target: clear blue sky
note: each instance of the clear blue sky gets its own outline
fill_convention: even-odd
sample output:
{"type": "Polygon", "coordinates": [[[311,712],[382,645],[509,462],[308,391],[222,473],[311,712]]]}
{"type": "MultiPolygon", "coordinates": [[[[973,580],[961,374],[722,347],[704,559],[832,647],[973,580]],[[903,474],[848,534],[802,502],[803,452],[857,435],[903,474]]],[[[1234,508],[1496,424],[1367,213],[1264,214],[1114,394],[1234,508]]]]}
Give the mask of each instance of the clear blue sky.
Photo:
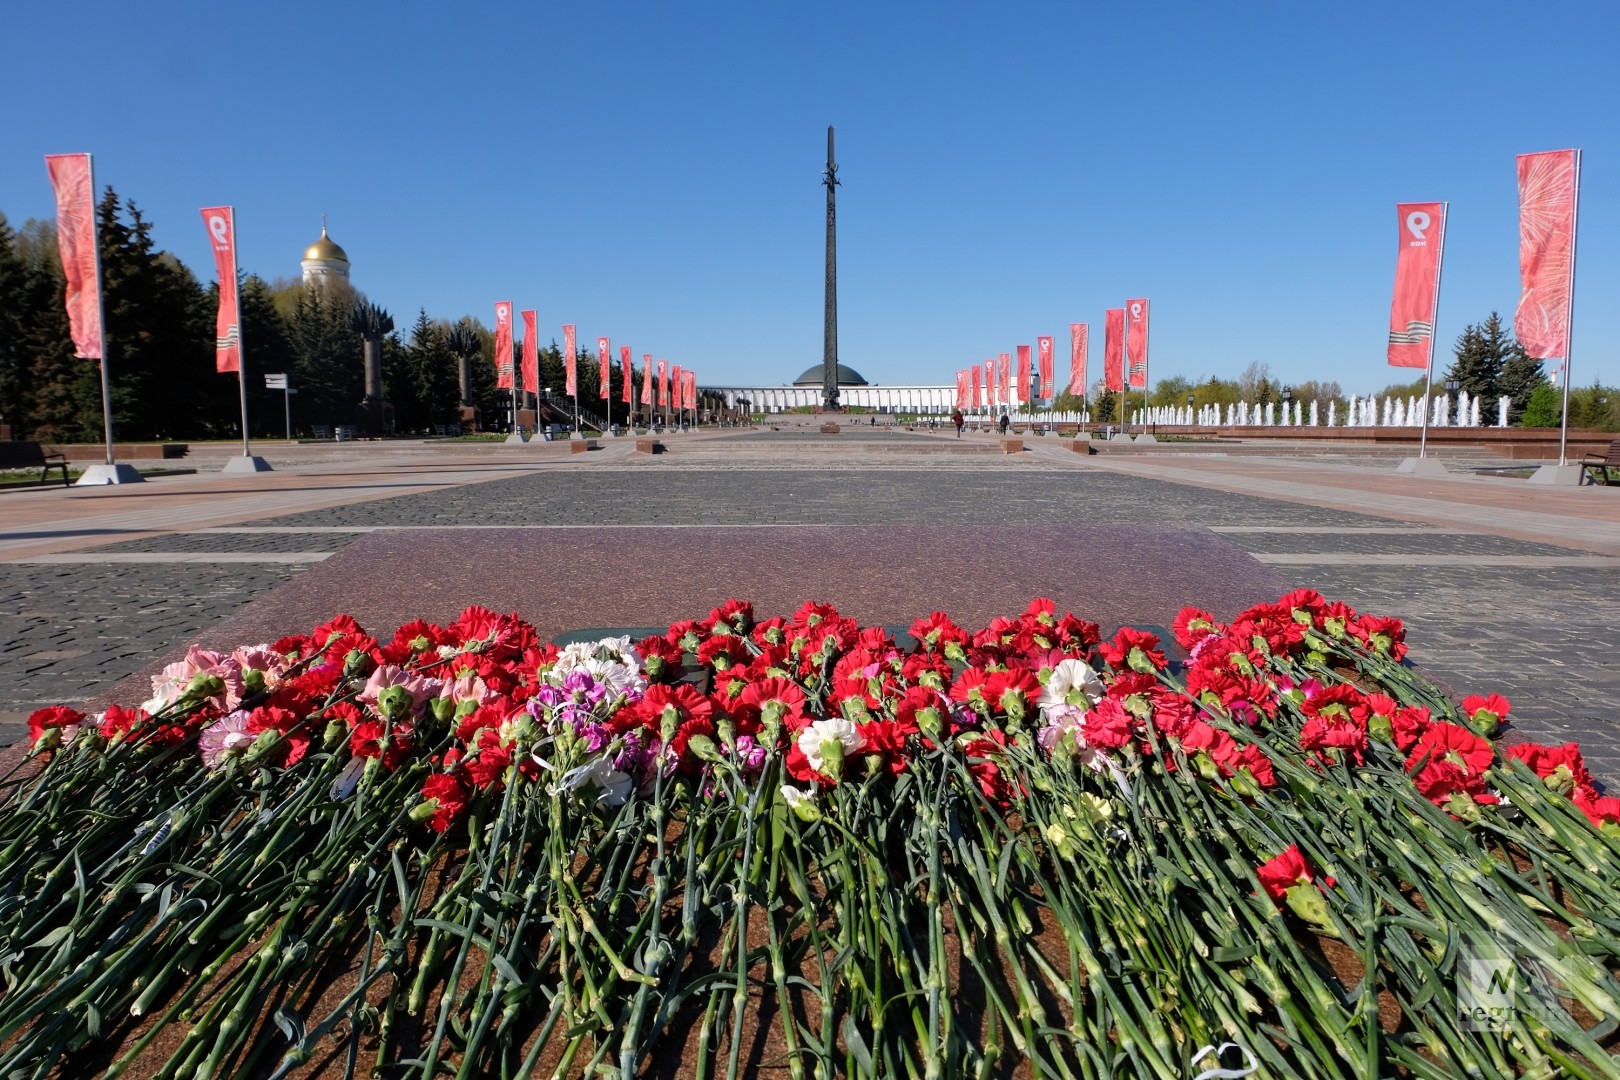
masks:
{"type": "Polygon", "coordinates": [[[144,207],[159,243],[211,278],[199,206],[236,205],[244,268],[269,278],[294,274],[326,211],[361,288],[407,326],[421,306],[434,316],[491,318],[496,299],[536,308],[548,337],[563,323],[699,369],[702,382],[784,382],[821,358],[824,128],[838,126],[841,358],[877,383],[948,382],[957,368],[1053,333],[1063,356],[1069,321],[1092,322],[1096,375],[1103,310],[1135,295],[1152,298],[1152,376],[1232,376],[1259,359],[1287,382],[1329,377],[1362,394],[1405,376],[1383,364],[1399,201],[1452,201],[1439,332],[1443,355],[1464,323],[1513,310],[1518,294],[1515,153],[1578,146],[1585,151],[1574,339],[1575,382],[1620,381],[1620,9],[1614,0],[1422,3],[792,3],[296,4],[14,4],[0,20],[8,54],[0,72],[0,207],[14,223],[53,214],[42,154],[93,151],[99,178],[144,207]]]}

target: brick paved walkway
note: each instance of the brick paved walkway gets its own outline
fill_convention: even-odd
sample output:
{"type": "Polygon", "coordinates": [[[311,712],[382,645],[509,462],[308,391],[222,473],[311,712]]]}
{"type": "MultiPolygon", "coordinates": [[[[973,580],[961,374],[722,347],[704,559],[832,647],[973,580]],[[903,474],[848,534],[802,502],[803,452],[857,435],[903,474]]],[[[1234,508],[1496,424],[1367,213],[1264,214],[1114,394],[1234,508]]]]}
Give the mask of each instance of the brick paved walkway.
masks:
{"type": "MultiPolygon", "coordinates": [[[[54,700],[85,700],[130,673],[179,650],[207,626],[372,530],[506,527],[555,529],[654,526],[933,524],[1168,524],[1205,526],[1296,583],[1408,621],[1414,661],[1458,691],[1498,690],[1512,698],[1524,737],[1581,740],[1598,772],[1620,780],[1620,491],[1535,488],[1510,479],[1400,477],[1379,462],[1318,456],[1230,457],[1181,453],[1077,455],[1041,439],[1022,455],[996,454],[986,439],[876,433],[857,438],[676,437],[667,456],[631,456],[624,442],[590,455],[534,461],[491,446],[401,457],[375,448],[342,461],[288,462],[260,491],[251,479],[198,476],[156,481],[93,505],[77,491],[0,497],[0,740],[9,741],[26,710],[54,700]]],[[[1106,573],[1128,573],[1130,552],[1119,551],[1106,573]]]]}

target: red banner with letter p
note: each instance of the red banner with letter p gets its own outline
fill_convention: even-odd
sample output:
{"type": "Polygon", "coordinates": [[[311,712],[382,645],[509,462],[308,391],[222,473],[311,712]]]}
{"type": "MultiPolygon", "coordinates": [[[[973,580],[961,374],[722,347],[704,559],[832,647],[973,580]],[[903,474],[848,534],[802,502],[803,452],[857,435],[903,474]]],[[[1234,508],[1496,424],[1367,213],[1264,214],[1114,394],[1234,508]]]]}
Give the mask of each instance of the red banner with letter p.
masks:
{"type": "Polygon", "coordinates": [[[564,334],[564,355],[566,388],[565,393],[570,397],[577,398],[578,394],[577,375],[577,352],[576,329],[573,324],[565,324],[563,328],[564,334]]]}
{"type": "Polygon", "coordinates": [[[628,345],[620,347],[620,358],[622,373],[622,401],[626,404],[631,404],[633,399],[632,374],[632,352],[628,345]]]}
{"type": "Polygon", "coordinates": [[[1517,156],[1520,207],[1520,259],[1522,291],[1514,319],[1514,335],[1532,358],[1567,358],[1580,164],[1580,150],[1566,150],[1517,156]]]}
{"type": "Polygon", "coordinates": [[[1017,389],[1019,403],[1028,404],[1031,398],[1031,380],[1030,349],[1029,345],[1020,345],[1016,347],[1017,357],[1017,389]]]}
{"type": "Polygon", "coordinates": [[[1043,399],[1050,400],[1055,396],[1055,374],[1054,339],[1050,336],[1039,336],[1037,340],[1037,348],[1040,382],[1040,395],[1043,399]]]}
{"type": "Polygon", "coordinates": [[[685,408],[683,371],[681,365],[673,365],[670,369],[671,397],[672,407],[679,411],[685,408]]]}
{"type": "Polygon", "coordinates": [[[1070,323],[1071,343],[1071,366],[1068,391],[1071,395],[1085,397],[1087,393],[1087,361],[1089,325],[1084,323],[1070,323]]]}
{"type": "Polygon", "coordinates": [[[1441,202],[1397,204],[1399,234],[1397,262],[1386,359],[1391,366],[1426,369],[1429,363],[1444,242],[1446,204],[1441,202]]]}
{"type": "Polygon", "coordinates": [[[1105,340],[1104,369],[1105,389],[1118,393],[1124,390],[1123,346],[1125,309],[1107,309],[1105,313],[1105,340]]]}
{"type": "Polygon", "coordinates": [[[667,361],[663,359],[657,360],[658,406],[666,409],[669,405],[670,393],[669,394],[668,366],[667,361]]]}
{"type": "Polygon", "coordinates": [[[1006,353],[1000,353],[997,360],[998,368],[998,403],[1004,405],[1012,405],[1011,392],[1011,356],[1006,353]]]}
{"type": "Polygon", "coordinates": [[[976,363],[971,369],[971,408],[976,411],[981,408],[981,381],[982,371],[976,363]]]}
{"type": "Polygon", "coordinates": [[[598,337],[599,383],[599,397],[604,400],[610,399],[611,372],[611,351],[610,340],[607,336],[598,337]]]}
{"type": "Polygon", "coordinates": [[[501,389],[511,389],[514,385],[513,377],[512,338],[512,301],[502,301],[495,304],[496,321],[494,351],[494,356],[497,373],[497,387],[501,389]]]}
{"type": "Polygon", "coordinates": [[[208,232],[219,281],[219,306],[216,321],[216,372],[241,372],[240,322],[233,207],[202,208],[201,214],[208,232]]]}
{"type": "Polygon", "coordinates": [[[102,359],[101,308],[97,253],[97,229],[90,156],[86,154],[46,155],[45,159],[57,206],[57,243],[66,281],[66,307],[76,356],[89,359],[102,359]]]}
{"type": "Polygon", "coordinates": [[[1127,300],[1126,352],[1128,383],[1132,388],[1145,388],[1147,384],[1148,340],[1148,323],[1149,303],[1147,299],[1127,300]]]}
{"type": "Polygon", "coordinates": [[[521,353],[521,374],[523,390],[537,394],[539,385],[538,334],[538,320],[537,311],[525,310],[520,312],[524,328],[524,336],[521,353]]]}

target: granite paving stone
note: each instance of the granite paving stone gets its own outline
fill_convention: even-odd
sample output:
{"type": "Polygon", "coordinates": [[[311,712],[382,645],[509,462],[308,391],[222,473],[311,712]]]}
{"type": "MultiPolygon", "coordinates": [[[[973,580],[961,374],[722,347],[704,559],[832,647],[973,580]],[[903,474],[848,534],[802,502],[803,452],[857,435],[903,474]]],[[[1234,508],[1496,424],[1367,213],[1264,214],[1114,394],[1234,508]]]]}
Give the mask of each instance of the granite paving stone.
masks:
{"type": "MultiPolygon", "coordinates": [[[[1157,474],[1085,467],[1085,457],[1043,453],[1002,456],[957,452],[952,438],[877,431],[828,437],[782,432],[713,440],[672,439],[668,455],[603,458],[590,467],[549,470],[457,486],[239,522],[267,532],[192,531],[110,541],[85,555],[335,555],[318,565],[168,563],[0,566],[0,744],[15,736],[26,710],[53,701],[87,701],[129,675],[168,658],[272,589],[336,567],[393,582],[400,611],[429,594],[440,607],[487,594],[493,607],[517,592],[464,559],[479,531],[513,573],[550,575],[544,598],[561,626],[649,625],[648,610],[693,610],[692,576],[710,568],[656,563],[662,551],[685,550],[714,561],[751,526],[747,560],[756,579],[767,571],[772,544],[805,527],[856,526],[851,534],[875,544],[883,527],[977,528],[975,558],[1008,571],[1002,581],[1009,609],[1046,590],[1035,569],[1044,565],[1141,585],[1167,605],[1184,582],[1161,562],[1152,582],[1134,574],[1129,541],[1052,553],[1046,526],[1154,526],[1178,534],[1184,546],[1205,526],[1208,551],[1290,557],[1289,565],[1247,564],[1276,585],[1307,585],[1363,608],[1407,620],[1414,662],[1458,693],[1499,691],[1515,702],[1516,737],[1582,742],[1598,775],[1620,779],[1620,558],[1613,565],[1482,565],[1469,559],[1555,559],[1582,552],[1545,528],[1529,539],[1492,535],[1488,521],[1471,532],[1373,514],[1378,499],[1337,484],[1346,472],[1324,473],[1314,496],[1303,495],[1304,465],[1272,471],[1293,501],[1256,494],[1266,465],[1232,461],[1220,475],[1205,461],[1196,484],[1157,474]],[[614,558],[651,560],[663,580],[641,598],[614,599],[614,562],[597,566],[556,553],[579,549],[597,530],[612,530],[614,558]],[[427,569],[402,584],[386,576],[414,552],[432,552],[446,570],[427,569]],[[1439,557],[1461,565],[1403,566],[1401,557],[1439,557]],[[1355,565],[1331,565],[1330,559],[1369,556],[1355,565]]],[[[946,552],[931,562],[900,559],[874,595],[931,597],[949,593],[964,571],[946,552]]],[[[329,615],[315,576],[298,601],[329,615]]],[[[1457,498],[1463,488],[1446,488],[1432,498],[1457,498]]]]}

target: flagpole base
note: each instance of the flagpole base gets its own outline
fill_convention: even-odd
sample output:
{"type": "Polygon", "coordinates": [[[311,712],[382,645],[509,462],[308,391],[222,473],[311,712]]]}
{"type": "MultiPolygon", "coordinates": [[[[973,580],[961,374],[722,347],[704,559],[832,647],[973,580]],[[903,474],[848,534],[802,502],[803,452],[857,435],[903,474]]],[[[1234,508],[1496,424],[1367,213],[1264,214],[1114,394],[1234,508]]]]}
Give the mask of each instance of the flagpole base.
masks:
{"type": "Polygon", "coordinates": [[[1582,466],[1567,464],[1559,465],[1549,464],[1542,466],[1528,479],[1527,483],[1558,486],[1579,486],[1581,480],[1582,466]]]}
{"type": "Polygon", "coordinates": [[[1419,476],[1442,477],[1450,476],[1449,472],[1441,462],[1436,459],[1425,457],[1403,459],[1396,468],[1397,473],[1409,474],[1419,476]]]}
{"type": "Polygon", "coordinates": [[[223,473],[230,474],[260,473],[273,471],[272,467],[264,457],[241,455],[228,459],[222,470],[223,473]]]}
{"type": "Polygon", "coordinates": [[[144,482],[144,479],[134,467],[126,463],[92,465],[79,477],[74,486],[98,486],[144,482]]]}
{"type": "Polygon", "coordinates": [[[504,441],[509,445],[520,445],[524,444],[528,441],[521,432],[515,431],[508,435],[504,441]]]}
{"type": "Polygon", "coordinates": [[[1137,444],[1156,444],[1159,442],[1154,435],[1150,433],[1143,433],[1136,436],[1133,441],[1137,444]]]}

